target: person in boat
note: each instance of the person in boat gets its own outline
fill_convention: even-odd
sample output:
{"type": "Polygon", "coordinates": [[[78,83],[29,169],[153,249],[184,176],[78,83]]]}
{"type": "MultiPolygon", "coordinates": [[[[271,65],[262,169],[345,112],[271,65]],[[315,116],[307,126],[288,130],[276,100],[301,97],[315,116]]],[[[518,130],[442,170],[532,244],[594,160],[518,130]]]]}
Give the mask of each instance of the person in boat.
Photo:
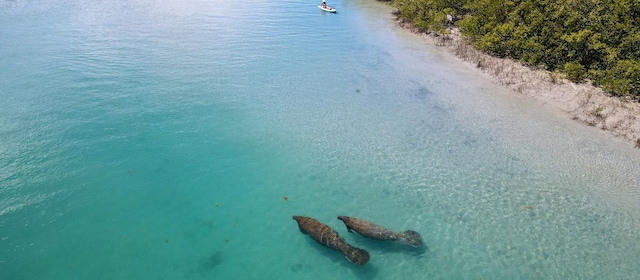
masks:
{"type": "Polygon", "coordinates": [[[321,5],[323,9],[324,8],[327,8],[326,0],[323,0],[321,5]]]}

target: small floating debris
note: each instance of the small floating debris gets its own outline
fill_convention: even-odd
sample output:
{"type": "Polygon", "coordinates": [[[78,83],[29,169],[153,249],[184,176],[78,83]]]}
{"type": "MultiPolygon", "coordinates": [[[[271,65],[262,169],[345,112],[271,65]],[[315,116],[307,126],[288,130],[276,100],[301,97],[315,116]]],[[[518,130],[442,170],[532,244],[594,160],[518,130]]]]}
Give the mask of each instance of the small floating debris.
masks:
{"type": "Polygon", "coordinates": [[[285,196],[282,198],[286,201],[288,201],[288,197],[286,196],[285,196]]]}
{"type": "Polygon", "coordinates": [[[216,204],[215,206],[217,209],[220,205],[221,204],[216,204]]]}

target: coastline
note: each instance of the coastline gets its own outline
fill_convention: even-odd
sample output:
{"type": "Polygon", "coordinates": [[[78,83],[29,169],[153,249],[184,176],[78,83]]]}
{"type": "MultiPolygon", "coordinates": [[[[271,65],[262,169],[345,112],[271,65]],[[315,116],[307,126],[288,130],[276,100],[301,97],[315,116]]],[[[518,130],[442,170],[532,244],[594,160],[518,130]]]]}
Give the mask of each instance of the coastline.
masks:
{"type": "Polygon", "coordinates": [[[495,84],[505,86],[514,91],[534,98],[569,113],[573,120],[579,121],[587,125],[597,127],[610,133],[615,136],[626,139],[637,148],[640,148],[640,103],[606,94],[602,89],[587,83],[575,83],[560,77],[555,73],[545,70],[531,68],[513,59],[495,57],[477,50],[466,40],[462,36],[458,29],[451,29],[451,34],[442,34],[422,32],[410,23],[396,18],[396,23],[401,27],[410,31],[421,38],[427,43],[444,49],[451,54],[473,69],[486,76],[495,84]]]}

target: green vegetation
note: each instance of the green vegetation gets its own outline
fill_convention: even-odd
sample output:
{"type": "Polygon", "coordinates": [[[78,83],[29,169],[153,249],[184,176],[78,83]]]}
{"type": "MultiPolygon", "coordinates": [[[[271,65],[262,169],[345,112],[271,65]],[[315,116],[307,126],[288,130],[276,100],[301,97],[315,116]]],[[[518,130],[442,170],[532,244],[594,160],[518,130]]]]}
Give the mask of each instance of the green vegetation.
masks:
{"type": "Polygon", "coordinates": [[[576,82],[587,80],[613,94],[640,99],[640,1],[636,0],[450,0],[392,0],[392,5],[398,8],[398,16],[424,31],[434,31],[444,33],[452,26],[458,27],[476,48],[496,56],[514,58],[530,66],[564,74],[569,79],[576,82]]]}

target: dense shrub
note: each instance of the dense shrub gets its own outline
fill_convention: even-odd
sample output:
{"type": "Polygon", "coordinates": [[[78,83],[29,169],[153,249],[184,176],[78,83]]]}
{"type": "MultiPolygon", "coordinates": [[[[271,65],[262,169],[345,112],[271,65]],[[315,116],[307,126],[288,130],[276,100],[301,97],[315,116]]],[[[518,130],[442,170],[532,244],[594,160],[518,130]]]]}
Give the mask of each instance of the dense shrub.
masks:
{"type": "Polygon", "coordinates": [[[517,1],[497,0],[393,0],[393,5],[397,6],[399,17],[412,22],[421,29],[443,32],[452,24],[460,28],[477,48],[497,56],[517,59],[528,65],[554,71],[560,71],[573,81],[582,81],[586,79],[612,93],[618,95],[629,95],[640,99],[640,1],[636,0],[521,0],[517,1]],[[447,20],[447,15],[451,15],[452,21],[447,20]]]}
{"type": "Polygon", "coordinates": [[[569,62],[564,65],[564,71],[566,74],[568,79],[575,82],[581,82],[586,76],[586,70],[584,66],[578,63],[574,62],[569,62]]]}

